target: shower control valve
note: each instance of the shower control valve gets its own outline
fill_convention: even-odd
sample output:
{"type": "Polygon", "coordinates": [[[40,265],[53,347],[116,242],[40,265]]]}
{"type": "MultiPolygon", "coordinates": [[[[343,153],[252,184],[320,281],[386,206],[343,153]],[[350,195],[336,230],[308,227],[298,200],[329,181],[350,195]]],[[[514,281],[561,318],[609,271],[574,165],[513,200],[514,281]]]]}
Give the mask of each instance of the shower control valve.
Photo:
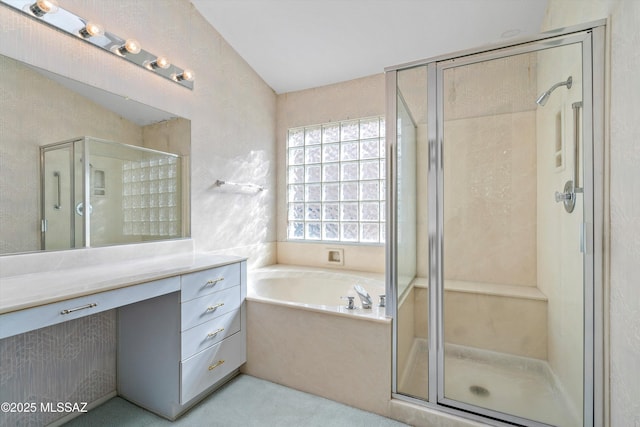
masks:
{"type": "Polygon", "coordinates": [[[568,180],[565,184],[563,192],[555,191],[555,202],[563,202],[566,211],[569,213],[573,212],[574,208],[576,204],[576,189],[572,180],[568,180]]]}
{"type": "Polygon", "coordinates": [[[561,193],[556,191],[555,194],[555,201],[558,202],[564,201],[567,200],[571,200],[573,197],[573,193],[561,193]]]}

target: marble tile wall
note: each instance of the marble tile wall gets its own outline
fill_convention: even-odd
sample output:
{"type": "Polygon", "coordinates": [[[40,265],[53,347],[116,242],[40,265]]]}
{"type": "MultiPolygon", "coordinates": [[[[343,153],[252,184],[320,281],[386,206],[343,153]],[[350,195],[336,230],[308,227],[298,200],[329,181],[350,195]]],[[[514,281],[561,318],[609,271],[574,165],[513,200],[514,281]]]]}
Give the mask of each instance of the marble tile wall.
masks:
{"type": "Polygon", "coordinates": [[[536,202],[535,111],[513,113],[445,121],[444,174],[445,187],[444,204],[444,279],[529,286],[536,286],[536,202]]]}
{"type": "Polygon", "coordinates": [[[444,120],[444,270],[444,279],[529,286],[536,285],[536,137],[535,121],[536,75],[536,55],[524,54],[505,58],[466,65],[445,70],[443,74],[444,120]]]}
{"type": "Polygon", "coordinates": [[[277,242],[278,264],[285,264],[315,267],[330,268],[363,271],[375,273],[384,273],[385,269],[385,256],[384,247],[373,245],[346,245],[326,243],[322,244],[317,243],[283,242],[277,242]],[[342,265],[327,262],[329,249],[341,249],[343,252],[342,265]]]}
{"type": "Polygon", "coordinates": [[[253,301],[247,301],[247,362],[241,370],[246,373],[300,390],[341,402],[368,411],[383,415],[388,415],[391,378],[391,321],[371,321],[253,301]]]}

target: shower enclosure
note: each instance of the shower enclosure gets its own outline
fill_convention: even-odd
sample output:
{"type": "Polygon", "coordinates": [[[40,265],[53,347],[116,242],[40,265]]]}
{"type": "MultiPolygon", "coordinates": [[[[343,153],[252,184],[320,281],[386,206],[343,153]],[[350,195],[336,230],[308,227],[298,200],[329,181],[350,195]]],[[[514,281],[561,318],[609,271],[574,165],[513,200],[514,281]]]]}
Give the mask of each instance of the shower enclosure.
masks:
{"type": "Polygon", "coordinates": [[[182,160],[180,156],[155,150],[88,137],[83,137],[40,147],[41,218],[41,249],[50,250],[113,245],[182,237],[186,234],[183,218],[182,171],[182,160]]]}
{"type": "Polygon", "coordinates": [[[393,394],[397,398],[494,424],[577,426],[599,425],[602,419],[602,335],[603,113],[603,22],[543,35],[530,40],[393,67],[387,70],[387,135],[390,166],[388,170],[389,196],[387,255],[388,313],[394,317],[393,394]]]}

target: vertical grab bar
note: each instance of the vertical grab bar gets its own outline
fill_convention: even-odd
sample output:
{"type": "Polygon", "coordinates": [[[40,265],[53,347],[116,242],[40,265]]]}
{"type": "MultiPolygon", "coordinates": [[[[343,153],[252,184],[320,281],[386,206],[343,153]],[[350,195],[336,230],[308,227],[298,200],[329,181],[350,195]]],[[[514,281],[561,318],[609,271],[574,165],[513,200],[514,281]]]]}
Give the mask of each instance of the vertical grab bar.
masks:
{"type": "Polygon", "coordinates": [[[57,204],[54,204],[54,209],[60,210],[61,208],[61,189],[60,174],[58,171],[54,171],[53,174],[57,179],[57,204]]]}
{"type": "Polygon", "coordinates": [[[580,133],[581,128],[580,123],[580,110],[583,106],[582,101],[572,103],[573,114],[574,132],[574,193],[579,193],[583,191],[582,187],[578,186],[579,180],[579,155],[580,133]]]}

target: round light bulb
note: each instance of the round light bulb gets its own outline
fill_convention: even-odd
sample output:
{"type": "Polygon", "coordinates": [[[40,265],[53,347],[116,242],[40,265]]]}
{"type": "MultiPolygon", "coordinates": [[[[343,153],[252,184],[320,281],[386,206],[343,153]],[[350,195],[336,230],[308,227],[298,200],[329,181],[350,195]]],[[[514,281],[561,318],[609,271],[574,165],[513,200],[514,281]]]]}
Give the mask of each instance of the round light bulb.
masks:
{"type": "Polygon", "coordinates": [[[104,34],[104,28],[98,24],[97,24],[93,22],[89,21],[81,31],[80,29],[80,33],[84,38],[99,36],[103,36],[104,34]]]}
{"type": "Polygon", "coordinates": [[[181,80],[192,81],[195,79],[195,76],[192,70],[188,69],[185,69],[181,75],[181,80]]]}
{"type": "Polygon", "coordinates": [[[170,65],[170,63],[167,58],[163,56],[159,56],[154,62],[156,67],[163,69],[167,69],[170,65]]]}
{"type": "Polygon", "coordinates": [[[141,47],[137,40],[133,39],[129,39],[125,41],[124,47],[126,51],[132,54],[137,54],[141,51],[141,47]]]}
{"type": "Polygon", "coordinates": [[[38,0],[30,6],[30,10],[32,11],[34,15],[40,17],[48,13],[53,13],[57,12],[58,8],[58,4],[56,0],[38,0]]]}

